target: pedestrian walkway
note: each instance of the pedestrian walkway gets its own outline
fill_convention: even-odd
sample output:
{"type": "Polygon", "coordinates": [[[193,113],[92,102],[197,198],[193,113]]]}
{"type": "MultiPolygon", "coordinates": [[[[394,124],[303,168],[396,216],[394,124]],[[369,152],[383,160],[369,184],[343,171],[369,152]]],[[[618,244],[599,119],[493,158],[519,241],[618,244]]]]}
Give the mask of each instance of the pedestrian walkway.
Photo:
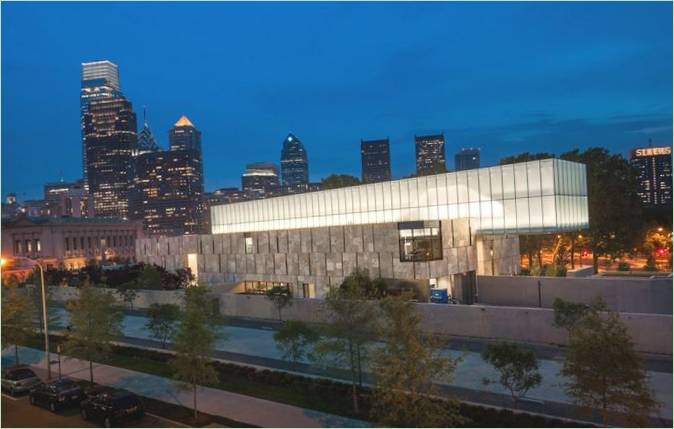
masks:
{"type": "MultiPolygon", "coordinates": [[[[201,386],[198,390],[198,405],[199,411],[228,418],[240,422],[263,427],[369,427],[366,422],[243,395],[201,386]]],[[[170,379],[107,365],[94,364],[94,381],[103,385],[126,389],[139,395],[190,408],[192,407],[192,392],[179,389],[174,381],[170,379]]],[[[88,362],[73,358],[62,358],[61,367],[62,375],[77,379],[89,380],[88,362]]],[[[42,351],[20,346],[19,351],[21,363],[46,371],[46,360],[42,351]]],[[[12,346],[2,351],[2,366],[14,364],[14,350],[12,346]]],[[[56,365],[52,365],[52,377],[56,369],[56,365]]]]}

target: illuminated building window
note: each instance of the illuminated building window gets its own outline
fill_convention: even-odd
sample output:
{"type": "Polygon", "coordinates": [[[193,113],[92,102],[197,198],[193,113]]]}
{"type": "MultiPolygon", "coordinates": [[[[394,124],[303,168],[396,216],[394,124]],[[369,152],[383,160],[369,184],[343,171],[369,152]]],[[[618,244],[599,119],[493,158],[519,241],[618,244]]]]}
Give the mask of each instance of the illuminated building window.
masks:
{"type": "Polygon", "coordinates": [[[404,222],[399,224],[399,239],[400,261],[405,262],[426,261],[442,259],[442,241],[440,231],[440,222],[404,222]]]}
{"type": "Polygon", "coordinates": [[[247,235],[245,237],[245,253],[248,254],[252,254],[253,252],[253,239],[251,236],[247,235]]]}

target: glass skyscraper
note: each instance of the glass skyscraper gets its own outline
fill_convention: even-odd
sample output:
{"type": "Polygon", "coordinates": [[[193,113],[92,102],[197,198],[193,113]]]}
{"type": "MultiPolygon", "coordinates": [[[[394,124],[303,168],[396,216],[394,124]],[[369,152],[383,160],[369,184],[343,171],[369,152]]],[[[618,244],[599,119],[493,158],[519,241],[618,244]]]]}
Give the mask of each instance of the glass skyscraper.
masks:
{"type": "Polygon", "coordinates": [[[379,140],[371,140],[369,141],[361,140],[362,179],[363,183],[370,183],[391,180],[390,147],[388,138],[379,140]]]}
{"type": "Polygon", "coordinates": [[[242,176],[242,189],[245,194],[246,198],[258,199],[278,195],[280,190],[278,171],[277,166],[273,163],[260,162],[246,165],[246,170],[242,176]]]}
{"type": "Polygon", "coordinates": [[[418,176],[442,173],[446,171],[445,154],[445,142],[443,133],[438,135],[415,136],[416,162],[416,171],[418,176]]]}
{"type": "Polygon", "coordinates": [[[480,150],[475,148],[464,148],[455,154],[455,171],[459,171],[466,170],[475,169],[480,167],[480,150]]]}
{"type": "Polygon", "coordinates": [[[307,152],[303,144],[297,137],[290,133],[284,141],[281,156],[281,177],[282,185],[286,188],[304,188],[308,187],[309,181],[307,152]]]}
{"type": "Polygon", "coordinates": [[[118,66],[110,61],[105,60],[83,63],[81,65],[82,70],[80,100],[81,114],[81,126],[83,173],[85,188],[88,188],[87,155],[86,144],[85,146],[84,116],[90,103],[95,100],[122,97],[119,81],[119,77],[118,66]]]}

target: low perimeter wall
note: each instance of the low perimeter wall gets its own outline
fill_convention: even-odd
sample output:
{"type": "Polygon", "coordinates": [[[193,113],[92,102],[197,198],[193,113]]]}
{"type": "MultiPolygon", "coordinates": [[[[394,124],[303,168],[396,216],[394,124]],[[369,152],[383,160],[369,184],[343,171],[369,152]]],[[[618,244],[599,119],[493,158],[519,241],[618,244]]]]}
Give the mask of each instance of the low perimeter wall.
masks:
{"type": "MultiPolygon", "coordinates": [[[[503,339],[529,343],[563,345],[567,344],[567,332],[553,327],[554,312],[550,309],[476,305],[448,305],[417,303],[415,305],[422,319],[422,327],[426,332],[441,335],[487,339],[503,339]]],[[[673,336],[672,315],[627,313],[622,313],[621,317],[625,323],[638,351],[672,356],[672,340],[673,336]]],[[[225,316],[264,319],[278,319],[278,314],[270,302],[265,296],[218,293],[220,313],[225,316]]],[[[321,299],[294,299],[292,305],[283,310],[283,319],[301,320],[308,322],[320,322],[328,317],[321,299]]],[[[139,291],[133,307],[141,310],[153,303],[167,303],[182,304],[183,291],[158,291],[139,291]]],[[[52,299],[61,302],[77,297],[78,289],[70,287],[53,287],[52,292],[52,299]]]]}
{"type": "Polygon", "coordinates": [[[576,278],[562,277],[495,276],[478,276],[478,302],[485,305],[552,308],[553,303],[556,298],[579,303],[589,303],[600,296],[613,311],[633,313],[641,313],[672,314],[673,291],[671,278],[617,278],[595,277],[576,278]]]}
{"type": "MultiPolygon", "coordinates": [[[[566,331],[552,327],[554,313],[552,309],[536,308],[526,308],[478,305],[448,305],[417,303],[415,305],[422,319],[422,326],[426,332],[442,335],[488,339],[505,339],[530,343],[565,345],[569,342],[566,331]]],[[[642,352],[668,355],[672,355],[672,315],[623,313],[621,317],[626,325],[637,349],[642,352]]],[[[268,300],[262,296],[227,294],[220,294],[220,313],[227,316],[269,319],[275,319],[279,316],[268,300]]],[[[326,313],[322,305],[323,301],[314,299],[296,299],[291,306],[283,310],[283,318],[313,322],[318,322],[324,320],[326,313]]]]}

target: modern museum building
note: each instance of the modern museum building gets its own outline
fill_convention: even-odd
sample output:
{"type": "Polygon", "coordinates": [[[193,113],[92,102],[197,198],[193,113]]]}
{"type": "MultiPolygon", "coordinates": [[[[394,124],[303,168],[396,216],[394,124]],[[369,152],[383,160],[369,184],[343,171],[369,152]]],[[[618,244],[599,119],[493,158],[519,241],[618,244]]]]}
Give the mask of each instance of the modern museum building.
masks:
{"type": "Polygon", "coordinates": [[[588,226],[588,203],[585,165],[557,159],[547,159],[528,162],[403,179],[222,205],[211,207],[212,234],[146,238],[136,240],[136,259],[142,262],[159,264],[169,270],[189,267],[199,283],[234,292],[260,292],[274,286],[287,286],[295,297],[320,298],[356,269],[366,269],[371,277],[381,277],[393,288],[414,288],[423,296],[428,296],[430,288],[446,289],[461,302],[472,303],[476,275],[511,275],[519,272],[519,235],[580,230],[588,226]]]}

